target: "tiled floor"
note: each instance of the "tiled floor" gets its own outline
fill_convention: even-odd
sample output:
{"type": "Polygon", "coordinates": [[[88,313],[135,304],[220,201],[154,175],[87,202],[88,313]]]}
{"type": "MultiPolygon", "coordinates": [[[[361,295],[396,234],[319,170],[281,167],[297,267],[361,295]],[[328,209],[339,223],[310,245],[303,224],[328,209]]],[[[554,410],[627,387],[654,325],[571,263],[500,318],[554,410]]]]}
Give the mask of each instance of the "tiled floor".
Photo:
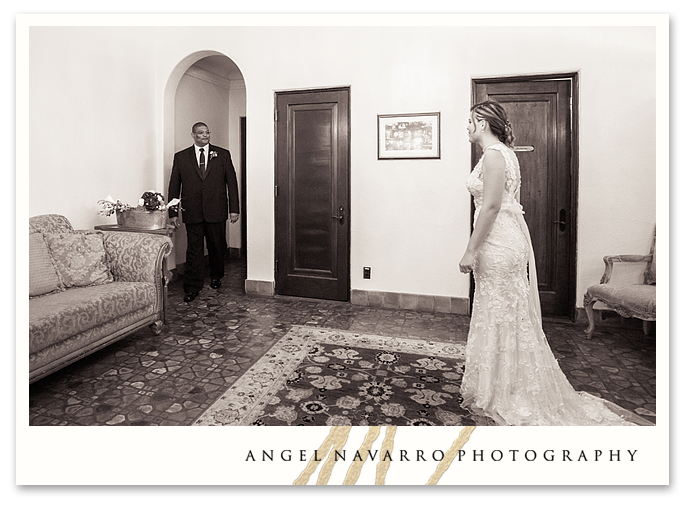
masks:
{"type": "MultiPolygon", "coordinates": [[[[222,288],[214,291],[206,285],[199,297],[190,304],[183,302],[182,281],[173,282],[169,289],[169,320],[160,336],[154,336],[147,328],[31,385],[29,403],[30,425],[189,425],[282,336],[294,325],[312,325],[369,334],[406,337],[440,341],[464,342],[468,331],[469,318],[465,316],[370,308],[343,303],[299,298],[249,296],[244,293],[245,263],[237,261],[228,264],[222,288]]],[[[645,336],[635,321],[614,325],[599,326],[592,340],[584,340],[584,325],[546,318],[544,329],[563,370],[576,389],[594,393],[655,422],[655,336],[645,336]]]]}

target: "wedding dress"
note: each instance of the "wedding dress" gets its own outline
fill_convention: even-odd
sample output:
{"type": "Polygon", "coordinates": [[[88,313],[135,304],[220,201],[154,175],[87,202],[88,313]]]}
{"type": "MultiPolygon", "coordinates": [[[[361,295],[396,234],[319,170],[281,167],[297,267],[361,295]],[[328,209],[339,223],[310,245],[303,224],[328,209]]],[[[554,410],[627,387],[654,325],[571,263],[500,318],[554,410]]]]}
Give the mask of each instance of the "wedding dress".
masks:
{"type": "Polygon", "coordinates": [[[526,425],[636,425],[629,420],[640,418],[614,404],[586,393],[575,391],[558,365],[543,332],[532,247],[521,206],[517,200],[520,184],[519,164],[514,151],[501,142],[488,146],[469,177],[467,185],[476,206],[474,223],[483,204],[483,159],[487,150],[498,150],[505,160],[505,180],[501,209],[490,231],[478,251],[474,268],[475,290],[472,315],[466,350],[466,364],[460,391],[463,398],[462,406],[478,416],[491,418],[497,425],[521,426],[526,425]]]}

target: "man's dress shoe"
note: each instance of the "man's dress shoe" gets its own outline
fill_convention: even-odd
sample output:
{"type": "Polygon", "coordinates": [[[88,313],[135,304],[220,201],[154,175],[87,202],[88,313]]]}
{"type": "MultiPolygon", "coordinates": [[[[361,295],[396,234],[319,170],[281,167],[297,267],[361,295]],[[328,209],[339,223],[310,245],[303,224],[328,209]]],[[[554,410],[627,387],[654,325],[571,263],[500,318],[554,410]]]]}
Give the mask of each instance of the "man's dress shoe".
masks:
{"type": "Polygon", "coordinates": [[[198,292],[189,292],[191,293],[186,293],[184,296],[184,302],[190,302],[194,300],[197,296],[200,293],[198,292]]]}
{"type": "Polygon", "coordinates": [[[219,289],[221,286],[221,280],[217,279],[212,279],[211,282],[211,288],[215,289],[219,289]]]}

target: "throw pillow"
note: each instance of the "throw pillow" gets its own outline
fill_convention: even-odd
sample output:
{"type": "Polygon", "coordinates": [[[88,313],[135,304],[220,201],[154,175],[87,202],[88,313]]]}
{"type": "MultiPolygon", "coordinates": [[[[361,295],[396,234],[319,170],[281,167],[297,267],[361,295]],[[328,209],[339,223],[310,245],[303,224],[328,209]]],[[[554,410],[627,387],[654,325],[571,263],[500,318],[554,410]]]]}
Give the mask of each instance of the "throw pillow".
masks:
{"type": "Polygon", "coordinates": [[[52,259],[42,233],[33,233],[29,235],[29,297],[35,297],[57,291],[62,290],[62,286],[52,259]]]}
{"type": "Polygon", "coordinates": [[[59,275],[63,284],[66,288],[102,284],[112,282],[113,278],[107,263],[106,252],[103,243],[103,238],[100,232],[92,233],[69,233],[45,234],[45,238],[59,275]]]}

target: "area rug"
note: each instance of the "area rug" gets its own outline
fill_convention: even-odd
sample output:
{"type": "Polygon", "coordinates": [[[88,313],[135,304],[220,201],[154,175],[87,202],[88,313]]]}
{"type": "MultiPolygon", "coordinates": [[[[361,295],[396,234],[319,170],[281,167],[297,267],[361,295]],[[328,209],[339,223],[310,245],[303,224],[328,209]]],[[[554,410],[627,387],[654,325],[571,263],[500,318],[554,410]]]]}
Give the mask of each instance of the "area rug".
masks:
{"type": "Polygon", "coordinates": [[[455,426],[478,425],[478,420],[460,406],[459,388],[463,374],[465,345],[441,343],[420,340],[368,335],[315,327],[295,326],[262,357],[226,392],[192,424],[198,426],[224,425],[239,426],[260,425],[299,426],[424,426],[447,425],[455,426]]]}

